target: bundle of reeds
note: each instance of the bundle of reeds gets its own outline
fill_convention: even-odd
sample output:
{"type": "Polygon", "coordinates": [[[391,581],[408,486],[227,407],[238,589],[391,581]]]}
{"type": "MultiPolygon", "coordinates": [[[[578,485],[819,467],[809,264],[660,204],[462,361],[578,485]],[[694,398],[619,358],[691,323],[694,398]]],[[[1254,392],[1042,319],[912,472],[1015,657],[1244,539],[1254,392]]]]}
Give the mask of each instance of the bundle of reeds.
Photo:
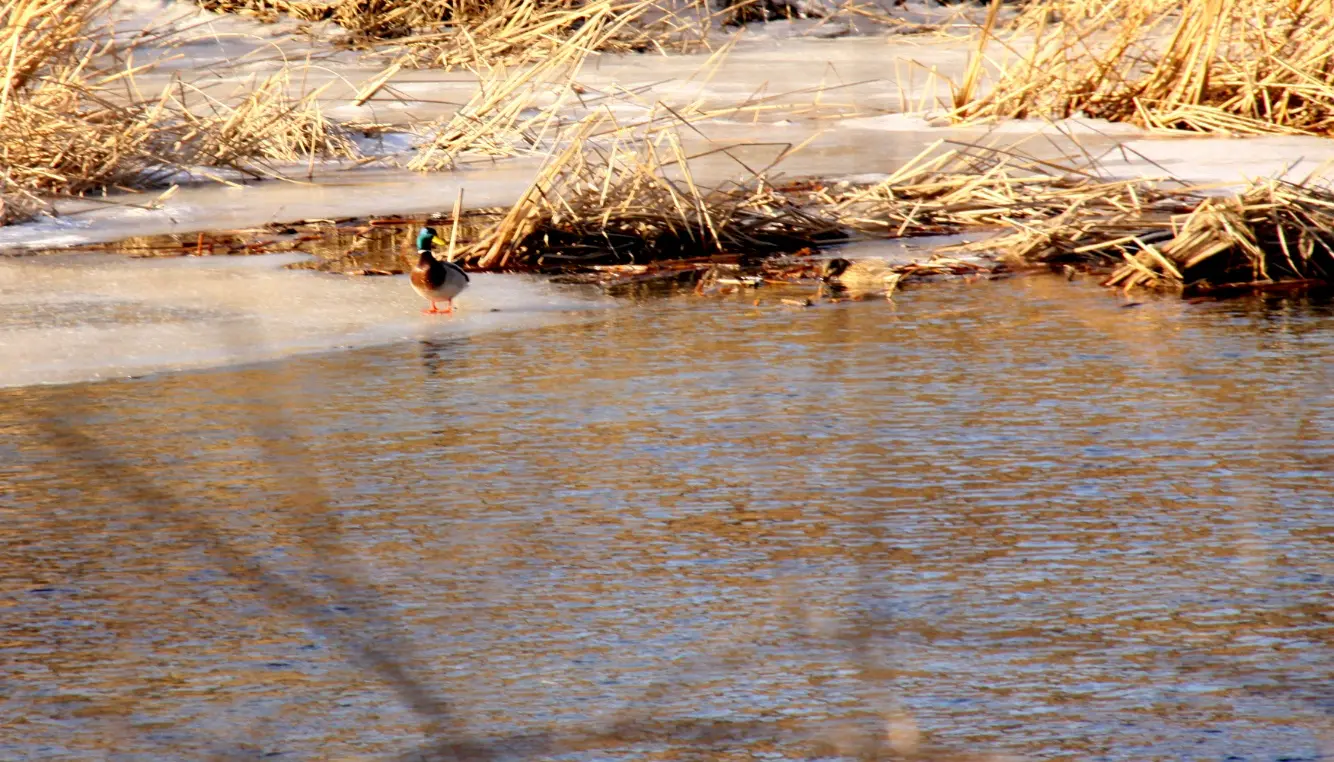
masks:
{"type": "Polygon", "coordinates": [[[1129,288],[1144,286],[1205,292],[1223,286],[1247,286],[1261,288],[1277,283],[1299,281],[1334,283],[1334,195],[1328,188],[1277,181],[1263,181],[1231,198],[1205,198],[1195,209],[1172,220],[1171,237],[1158,244],[1141,240],[1134,242],[1137,253],[1124,255],[1125,261],[1107,281],[1105,285],[1129,288]]]}
{"type": "Polygon", "coordinates": [[[558,270],[600,264],[633,264],[664,260],[682,260],[732,254],[759,256],[792,251],[843,238],[842,228],[834,217],[808,205],[803,192],[786,193],[757,174],[719,188],[701,187],[691,174],[690,161],[676,133],[667,129],[627,147],[615,142],[608,147],[587,139],[601,121],[588,120],[566,149],[550,160],[526,192],[497,225],[464,252],[463,259],[477,268],[558,270]]]}
{"type": "Polygon", "coordinates": [[[707,24],[701,28],[695,17],[658,0],[493,0],[469,5],[469,13],[427,27],[413,35],[396,40],[389,52],[397,52],[401,60],[414,66],[447,68],[497,64],[520,65],[566,55],[570,47],[585,52],[621,53],[694,49],[707,43],[707,24]]]}
{"type": "MultiPolygon", "coordinates": [[[[1088,116],[1136,123],[1150,128],[1243,134],[1280,133],[1334,135],[1334,4],[1329,0],[1188,0],[1182,6],[1155,0],[1067,0],[1061,20],[1049,25],[1052,16],[1045,9],[1009,45],[1016,58],[1002,68],[989,91],[976,86],[984,62],[981,48],[955,98],[953,117],[962,122],[1003,118],[1088,116]]],[[[990,23],[982,32],[984,40],[994,32],[990,23]]]]}
{"type": "Polygon", "coordinates": [[[1334,191],[1312,182],[1259,181],[1231,197],[1210,196],[1194,188],[1148,180],[1104,180],[1087,167],[1057,165],[1009,153],[969,146],[938,153],[928,151],[880,184],[812,197],[829,205],[843,227],[871,235],[892,237],[991,230],[995,235],[945,249],[995,253],[1019,265],[1079,264],[1096,269],[1115,268],[1105,284],[1123,288],[1147,287],[1198,292],[1222,285],[1262,287],[1279,282],[1334,281],[1334,191]]]}
{"type": "Polygon", "coordinates": [[[1258,181],[1232,196],[1207,195],[1199,189],[1144,180],[1103,181],[1092,175],[1035,166],[1009,155],[978,157],[994,164],[988,172],[935,172],[931,166],[952,157],[948,154],[926,161],[875,187],[851,191],[835,204],[844,225],[864,232],[897,235],[962,232],[973,229],[994,234],[940,250],[993,253],[1017,265],[1078,265],[1111,273],[1104,285],[1129,289],[1139,287],[1198,292],[1222,287],[1264,288],[1278,283],[1334,282],[1334,191],[1313,182],[1258,181]],[[1026,174],[1013,174],[1014,167],[1027,165],[1026,174]]]}

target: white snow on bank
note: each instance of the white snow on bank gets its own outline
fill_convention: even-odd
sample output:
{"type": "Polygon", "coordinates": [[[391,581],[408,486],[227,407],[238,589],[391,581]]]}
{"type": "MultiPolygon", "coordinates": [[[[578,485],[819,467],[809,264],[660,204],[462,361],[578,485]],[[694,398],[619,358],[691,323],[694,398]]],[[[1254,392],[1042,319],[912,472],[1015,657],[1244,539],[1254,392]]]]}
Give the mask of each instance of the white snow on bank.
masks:
{"type": "Polygon", "coordinates": [[[1192,184],[1214,184],[1236,186],[1255,179],[1280,177],[1292,181],[1301,181],[1312,175],[1318,177],[1334,177],[1334,140],[1300,136],[1275,136],[1250,138],[1200,137],[1144,138],[1126,141],[1122,146],[1101,156],[1098,164],[1109,174],[1116,177],[1174,177],[1192,184]]]}
{"type": "Polygon", "coordinates": [[[428,138],[409,133],[397,132],[386,132],[369,136],[361,132],[353,131],[350,137],[359,150],[364,156],[391,157],[414,152],[419,146],[431,142],[428,138]]]}

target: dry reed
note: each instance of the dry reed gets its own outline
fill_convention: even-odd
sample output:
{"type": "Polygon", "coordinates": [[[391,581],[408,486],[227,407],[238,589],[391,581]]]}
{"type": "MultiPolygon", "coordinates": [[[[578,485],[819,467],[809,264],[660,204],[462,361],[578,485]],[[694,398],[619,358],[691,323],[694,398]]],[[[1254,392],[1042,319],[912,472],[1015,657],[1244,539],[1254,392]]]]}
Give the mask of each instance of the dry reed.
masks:
{"type": "Polygon", "coordinates": [[[285,71],[224,100],[178,83],[151,97],[141,96],[133,81],[138,70],[124,64],[133,51],[116,51],[102,20],[111,0],[4,0],[0,7],[0,58],[6,62],[0,108],[0,224],[12,223],[49,208],[49,199],[120,189],[157,187],[198,169],[223,169],[255,176],[278,176],[271,162],[292,162],[320,157],[353,158],[357,150],[345,133],[320,113],[316,92],[294,98],[289,96],[290,83],[285,71]]]}
{"type": "Polygon", "coordinates": [[[24,218],[42,207],[45,195],[84,192],[95,188],[130,184],[154,170],[151,153],[152,128],[158,112],[148,104],[126,105],[113,103],[89,72],[92,60],[103,50],[88,33],[89,19],[108,10],[110,0],[6,0],[0,7],[0,59],[6,62],[0,99],[0,190],[0,225],[24,218]]]}
{"type": "Polygon", "coordinates": [[[739,254],[761,256],[800,249],[842,237],[837,220],[802,202],[804,192],[789,193],[773,187],[761,173],[719,188],[705,188],[695,181],[685,149],[675,131],[663,130],[627,145],[613,137],[610,145],[588,139],[603,120],[587,119],[567,147],[549,161],[523,195],[498,224],[465,251],[462,259],[478,268],[555,270],[609,264],[627,264],[739,254]]]}
{"type": "Polygon", "coordinates": [[[896,284],[905,277],[972,271],[979,266],[950,256],[960,251],[985,254],[996,264],[1055,266],[1073,263],[1110,273],[1107,285],[1200,291],[1221,284],[1330,280],[1334,274],[1334,193],[1314,184],[1258,182],[1234,197],[1208,196],[1173,181],[1105,179],[1088,166],[1063,165],[979,146],[936,144],[880,183],[864,184],[809,181],[775,184],[761,173],[721,188],[702,188],[691,173],[690,160],[674,131],[662,130],[637,139],[593,140],[601,121],[589,119],[564,150],[552,158],[520,200],[466,248],[461,260],[480,269],[611,272],[616,283],[695,277],[723,262],[757,263],[799,251],[810,252],[849,240],[966,233],[984,237],[938,250],[936,259],[886,271],[896,284]]]}
{"type": "Polygon", "coordinates": [[[930,158],[925,155],[885,182],[871,188],[854,190],[835,200],[840,218],[847,227],[870,233],[881,231],[896,235],[991,230],[995,235],[942,249],[940,253],[964,251],[993,253],[1017,265],[1078,265],[1111,273],[1104,285],[1128,289],[1144,287],[1199,293],[1225,288],[1263,288],[1291,282],[1334,282],[1334,191],[1314,182],[1257,181],[1231,196],[1208,195],[1198,189],[1148,180],[1104,180],[1086,171],[971,148],[930,158]]]}
{"type": "Polygon", "coordinates": [[[1103,180],[1085,167],[1061,165],[987,147],[967,145],[949,145],[940,140],[883,181],[865,187],[851,188],[826,197],[845,226],[871,236],[884,237],[955,233],[980,228],[1011,228],[1029,229],[1042,224],[1064,229],[1090,216],[1130,219],[1170,201],[1174,197],[1158,189],[1155,183],[1139,180],[1103,180]]]}
{"type": "MultiPolygon", "coordinates": [[[[179,137],[174,141],[177,151],[188,147],[188,153],[199,157],[216,166],[245,166],[251,158],[280,162],[295,162],[310,158],[356,159],[360,154],[347,131],[324,116],[319,103],[320,88],[294,98],[289,93],[291,87],[290,74],[282,69],[259,82],[241,89],[239,99],[232,103],[192,88],[181,87],[177,92],[195,94],[205,105],[180,109],[179,137]]],[[[185,106],[186,96],[182,93],[179,102],[185,106]]]]}
{"type": "Polygon", "coordinates": [[[271,22],[282,14],[309,21],[332,21],[347,32],[342,43],[358,47],[379,46],[401,65],[453,68],[461,66],[520,65],[559,55],[566,46],[576,45],[588,51],[632,52],[678,50],[706,45],[710,14],[704,1],[677,5],[661,0],[316,0],[197,0],[205,8],[219,12],[246,13],[271,22]]]}
{"type": "MultiPolygon", "coordinates": [[[[571,44],[562,47],[557,53],[533,65],[510,70],[489,66],[479,71],[479,90],[455,114],[434,129],[433,139],[408,163],[408,168],[417,171],[432,171],[455,168],[457,156],[466,151],[493,157],[515,156],[554,144],[560,132],[560,109],[576,91],[574,80],[589,48],[581,44],[571,44]]],[[[589,42],[595,42],[605,30],[598,22],[581,31],[589,42]]]]}
{"type": "Polygon", "coordinates": [[[1243,286],[1261,288],[1292,281],[1334,282],[1334,195],[1328,188],[1273,180],[1257,183],[1232,198],[1205,198],[1196,208],[1171,220],[1170,237],[1158,244],[1142,240],[1132,242],[1137,253],[1124,255],[1125,261],[1105,283],[1127,289],[1142,286],[1206,292],[1223,287],[1243,286]]]}
{"type": "Polygon", "coordinates": [[[1334,135],[1334,3],[1329,0],[1188,0],[1183,6],[1156,0],[1116,0],[1104,3],[1070,0],[1058,4],[1061,12],[1038,6],[1009,44],[1013,59],[1001,69],[990,90],[971,86],[982,66],[983,52],[977,53],[968,81],[956,91],[954,118],[963,122],[1003,118],[1087,116],[1135,123],[1149,128],[1244,134],[1276,133],[1334,135]]]}

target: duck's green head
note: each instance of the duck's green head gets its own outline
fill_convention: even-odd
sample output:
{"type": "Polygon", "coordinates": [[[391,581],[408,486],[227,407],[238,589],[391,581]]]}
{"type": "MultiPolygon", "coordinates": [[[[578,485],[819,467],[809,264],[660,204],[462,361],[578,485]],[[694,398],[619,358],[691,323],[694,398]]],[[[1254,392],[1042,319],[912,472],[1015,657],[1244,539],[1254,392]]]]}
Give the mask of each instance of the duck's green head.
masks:
{"type": "Polygon", "coordinates": [[[433,244],[445,245],[448,243],[441,239],[434,228],[428,226],[422,228],[419,233],[416,240],[416,246],[418,251],[431,251],[433,244]]]}

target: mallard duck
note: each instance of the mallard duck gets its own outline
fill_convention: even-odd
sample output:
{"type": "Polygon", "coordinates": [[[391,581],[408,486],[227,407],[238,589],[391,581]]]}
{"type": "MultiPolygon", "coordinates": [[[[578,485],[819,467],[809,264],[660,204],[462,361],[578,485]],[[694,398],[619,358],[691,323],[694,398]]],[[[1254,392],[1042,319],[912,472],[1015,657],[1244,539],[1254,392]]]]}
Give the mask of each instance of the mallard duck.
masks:
{"type": "Polygon", "coordinates": [[[853,261],[841,258],[828,260],[823,270],[821,280],[835,288],[849,291],[855,295],[892,292],[901,277],[885,259],[867,259],[853,261]]]}
{"type": "Polygon", "coordinates": [[[431,307],[423,311],[429,314],[444,313],[451,313],[453,309],[452,300],[469,285],[470,279],[466,272],[452,261],[437,259],[431,250],[434,244],[446,245],[445,241],[440,238],[434,228],[423,227],[417,237],[416,243],[418,254],[418,261],[411,271],[410,277],[411,283],[416,291],[431,302],[431,307]],[[441,311],[435,304],[442,300],[447,301],[447,309],[441,311]]]}

